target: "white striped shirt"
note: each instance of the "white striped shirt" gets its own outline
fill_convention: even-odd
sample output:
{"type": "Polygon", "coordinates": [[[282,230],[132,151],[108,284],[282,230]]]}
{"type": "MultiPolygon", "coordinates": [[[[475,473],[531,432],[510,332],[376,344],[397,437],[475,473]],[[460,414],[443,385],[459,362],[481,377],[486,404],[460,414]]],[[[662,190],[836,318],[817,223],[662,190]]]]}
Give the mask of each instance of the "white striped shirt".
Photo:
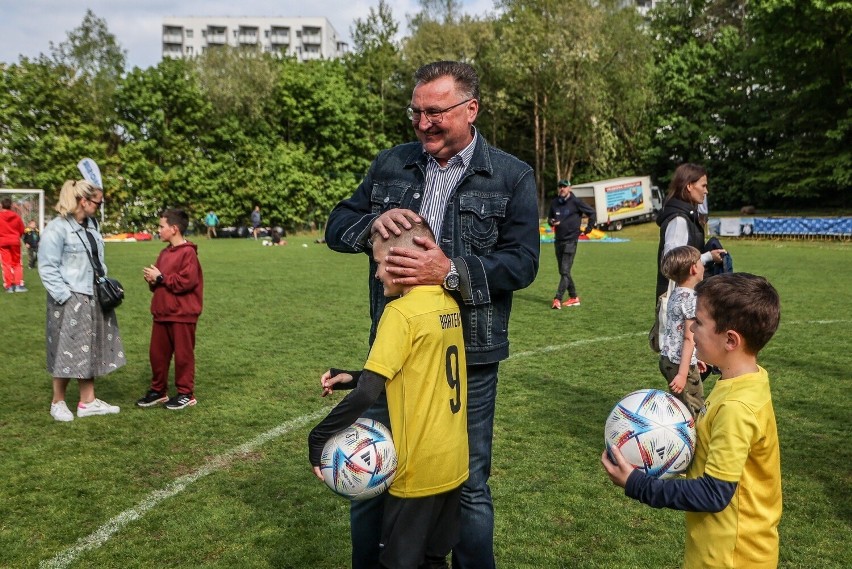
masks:
{"type": "Polygon", "coordinates": [[[471,127],[473,131],[473,139],[470,144],[449,160],[443,169],[431,155],[427,155],[426,175],[423,191],[423,199],[419,214],[425,218],[434,233],[437,243],[440,239],[447,203],[469,164],[474,150],[478,134],[475,128],[471,127]]]}

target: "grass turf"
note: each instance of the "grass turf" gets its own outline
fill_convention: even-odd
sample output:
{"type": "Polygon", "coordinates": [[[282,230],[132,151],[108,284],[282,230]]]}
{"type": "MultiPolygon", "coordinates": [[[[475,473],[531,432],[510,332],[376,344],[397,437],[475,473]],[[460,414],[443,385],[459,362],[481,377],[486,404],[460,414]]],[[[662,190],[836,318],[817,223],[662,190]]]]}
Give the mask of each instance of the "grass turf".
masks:
{"type": "MultiPolygon", "coordinates": [[[[0,567],[249,567],[336,568],[349,566],[348,506],[312,477],[306,458],[306,432],[334,402],[319,398],[318,377],[329,366],[360,368],[368,350],[367,266],[365,256],[336,254],[307,236],[293,236],[286,247],[261,247],[258,241],[240,239],[198,240],[205,277],[205,309],[198,328],[196,406],[180,411],[135,408],[133,402],[148,389],[149,294],[140,270],[155,260],[162,243],[107,244],[107,265],[127,289],[127,299],[117,312],[129,365],[97,382],[97,396],[122,408],[121,414],[57,423],[49,416],[50,382],[44,363],[44,293],[35,271],[25,270],[29,294],[0,295],[2,341],[0,407],[0,567]]],[[[665,386],[644,336],[652,321],[656,227],[649,224],[624,229],[629,243],[580,245],[573,272],[583,306],[556,311],[549,308],[558,278],[552,245],[543,243],[541,269],[534,285],[515,294],[511,325],[512,356],[501,365],[491,485],[495,501],[497,559],[501,568],[679,567],[683,544],[683,514],[651,509],[625,498],[609,481],[598,463],[603,441],[603,423],[613,404],[631,389],[665,386]]],[[[852,516],[848,439],[852,304],[850,244],[837,242],[726,240],[737,270],[765,275],[780,290],[783,306],[781,329],[760,356],[771,377],[782,446],[784,513],[781,526],[781,568],[846,567],[852,551],[848,538],[852,516]]],[[[72,382],[68,400],[73,410],[78,392],[72,382]]]]}

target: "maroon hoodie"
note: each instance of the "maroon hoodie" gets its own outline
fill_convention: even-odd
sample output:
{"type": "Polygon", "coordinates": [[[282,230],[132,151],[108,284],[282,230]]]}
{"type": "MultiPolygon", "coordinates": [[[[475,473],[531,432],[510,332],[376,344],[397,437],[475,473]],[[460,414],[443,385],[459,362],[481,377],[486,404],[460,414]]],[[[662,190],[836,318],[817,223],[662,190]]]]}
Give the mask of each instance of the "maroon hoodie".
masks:
{"type": "Polygon", "coordinates": [[[155,322],[179,322],[196,323],[202,311],[203,287],[203,278],[202,271],[197,255],[197,245],[188,241],[180,245],[168,246],[162,250],[155,265],[162,274],[162,280],[149,288],[154,292],[151,303],[151,311],[155,322]]]}

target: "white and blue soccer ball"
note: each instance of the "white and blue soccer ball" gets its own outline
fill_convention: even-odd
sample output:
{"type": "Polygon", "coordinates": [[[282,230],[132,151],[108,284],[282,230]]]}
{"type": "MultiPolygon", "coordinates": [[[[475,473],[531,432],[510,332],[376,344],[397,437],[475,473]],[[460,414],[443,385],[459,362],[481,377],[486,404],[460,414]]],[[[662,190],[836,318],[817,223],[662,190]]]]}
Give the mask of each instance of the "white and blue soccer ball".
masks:
{"type": "Polygon", "coordinates": [[[654,389],[646,389],[631,392],[615,405],[606,422],[605,429],[605,441],[608,450],[615,445],[633,466],[651,477],[664,479],[676,477],[686,471],[692,460],[696,444],[695,421],[687,407],[670,393],[654,389]]]}
{"type": "Polygon", "coordinates": [[[320,466],[324,481],[333,492],[352,500],[362,500],[374,497],[385,491],[391,484],[396,474],[397,458],[390,431],[380,422],[366,418],[359,418],[354,424],[331,437],[324,446],[320,466]]]}

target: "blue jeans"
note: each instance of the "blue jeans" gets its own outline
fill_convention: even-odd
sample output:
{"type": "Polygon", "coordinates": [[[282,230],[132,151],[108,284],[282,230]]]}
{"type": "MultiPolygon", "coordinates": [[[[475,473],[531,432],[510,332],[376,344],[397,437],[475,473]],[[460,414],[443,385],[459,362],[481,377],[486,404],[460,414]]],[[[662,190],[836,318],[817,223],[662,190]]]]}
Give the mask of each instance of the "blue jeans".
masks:
{"type": "MultiPolygon", "coordinates": [[[[495,567],[493,547],[494,514],[491,494],[487,482],[490,475],[494,416],[497,388],[498,363],[468,366],[468,427],[470,462],[468,479],[462,487],[461,504],[461,540],[453,549],[452,563],[453,569],[491,569],[495,567]]],[[[350,512],[353,569],[375,569],[379,567],[379,547],[385,494],[370,500],[352,502],[350,512]]],[[[383,394],[374,406],[364,415],[390,425],[387,409],[387,402],[383,394]]]]}

